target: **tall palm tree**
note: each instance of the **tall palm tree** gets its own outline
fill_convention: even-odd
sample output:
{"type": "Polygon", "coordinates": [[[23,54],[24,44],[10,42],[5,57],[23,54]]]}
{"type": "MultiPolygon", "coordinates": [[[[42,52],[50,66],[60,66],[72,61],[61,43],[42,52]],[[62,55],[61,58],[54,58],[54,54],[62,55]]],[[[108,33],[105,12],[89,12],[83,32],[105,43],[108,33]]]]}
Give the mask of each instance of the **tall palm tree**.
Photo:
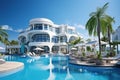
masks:
{"type": "Polygon", "coordinates": [[[5,45],[6,46],[5,51],[7,51],[7,46],[10,45],[10,40],[9,42],[8,38],[5,38],[3,42],[5,45]]]}
{"type": "Polygon", "coordinates": [[[106,18],[106,25],[107,23],[106,29],[107,27],[106,31],[107,29],[108,40],[110,48],[111,51],[111,44],[110,46],[111,38],[111,33],[113,33],[112,23],[116,22],[115,21],[114,18],[109,17],[111,16],[106,16],[105,20],[106,18]]]}
{"type": "Polygon", "coordinates": [[[92,12],[90,15],[90,19],[88,20],[86,24],[86,28],[88,31],[89,35],[91,35],[98,36],[99,46],[99,56],[101,56],[101,46],[100,37],[100,33],[102,29],[101,24],[106,22],[103,22],[105,21],[101,19],[104,19],[106,15],[105,16],[105,12],[108,6],[108,3],[107,3],[101,8],[97,8],[97,11],[96,12],[92,12]]]}
{"type": "Polygon", "coordinates": [[[2,28],[0,25],[0,42],[4,43],[5,38],[8,38],[8,36],[7,32],[3,29],[2,28]]]}

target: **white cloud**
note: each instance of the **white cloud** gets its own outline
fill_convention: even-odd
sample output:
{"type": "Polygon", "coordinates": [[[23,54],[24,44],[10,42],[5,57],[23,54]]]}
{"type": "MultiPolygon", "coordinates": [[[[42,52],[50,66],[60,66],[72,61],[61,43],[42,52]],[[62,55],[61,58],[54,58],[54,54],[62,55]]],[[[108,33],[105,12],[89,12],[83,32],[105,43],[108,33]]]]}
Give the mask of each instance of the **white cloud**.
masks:
{"type": "Polygon", "coordinates": [[[85,26],[84,26],[80,24],[75,24],[72,26],[76,26],[74,27],[79,28],[85,30],[85,26]]]}
{"type": "Polygon", "coordinates": [[[13,30],[10,26],[6,25],[4,25],[3,24],[2,29],[13,31],[13,30]]]}
{"type": "Polygon", "coordinates": [[[22,32],[23,30],[24,29],[20,29],[16,30],[13,31],[17,32],[22,32]]]}
{"type": "Polygon", "coordinates": [[[13,28],[8,25],[2,25],[2,29],[11,31],[16,32],[20,32],[24,30],[22,29],[14,30],[13,28]]]}

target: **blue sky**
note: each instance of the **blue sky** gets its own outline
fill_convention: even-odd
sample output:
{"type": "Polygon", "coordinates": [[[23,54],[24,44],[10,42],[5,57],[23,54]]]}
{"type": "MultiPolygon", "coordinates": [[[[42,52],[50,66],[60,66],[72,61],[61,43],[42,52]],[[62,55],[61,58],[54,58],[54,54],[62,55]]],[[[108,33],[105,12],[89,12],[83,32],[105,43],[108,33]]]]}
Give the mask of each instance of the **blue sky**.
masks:
{"type": "Polygon", "coordinates": [[[120,24],[120,12],[119,7],[120,0],[0,0],[0,25],[4,25],[4,28],[8,30],[9,35],[9,39],[11,40],[13,39],[17,40],[19,32],[20,31],[28,27],[29,21],[30,19],[35,18],[47,18],[51,20],[56,24],[68,24],[72,26],[75,26],[77,31],[82,34],[85,38],[88,38],[88,36],[87,32],[84,27],[86,23],[89,18],[89,14],[92,12],[96,11],[97,6],[98,7],[102,7],[105,3],[109,2],[108,8],[106,12],[109,15],[115,18],[116,23],[112,25],[115,30],[120,24]]]}

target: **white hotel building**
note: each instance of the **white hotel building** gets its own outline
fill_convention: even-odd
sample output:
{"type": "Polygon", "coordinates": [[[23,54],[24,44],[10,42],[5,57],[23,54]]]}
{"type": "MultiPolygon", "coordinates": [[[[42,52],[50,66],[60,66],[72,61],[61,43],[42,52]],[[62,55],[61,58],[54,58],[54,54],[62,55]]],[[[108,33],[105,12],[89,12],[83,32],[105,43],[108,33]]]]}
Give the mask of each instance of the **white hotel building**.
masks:
{"type": "Polygon", "coordinates": [[[120,41],[120,26],[119,26],[112,35],[112,41],[120,41]]]}
{"type": "MultiPolygon", "coordinates": [[[[68,25],[58,25],[54,24],[51,20],[44,18],[36,18],[31,20],[30,19],[29,26],[26,30],[21,32],[18,37],[18,38],[20,45],[20,49],[23,44],[25,48],[25,52],[28,51],[32,52],[37,47],[39,47],[45,50],[43,51],[46,52],[58,53],[58,51],[61,51],[63,53],[67,53],[68,49],[68,45],[67,43],[71,41],[77,39],[75,38],[82,37],[78,35],[75,29],[75,27],[72,27],[68,25]]],[[[20,53],[21,49],[18,50],[17,48],[17,52],[19,51],[20,53]]]]}

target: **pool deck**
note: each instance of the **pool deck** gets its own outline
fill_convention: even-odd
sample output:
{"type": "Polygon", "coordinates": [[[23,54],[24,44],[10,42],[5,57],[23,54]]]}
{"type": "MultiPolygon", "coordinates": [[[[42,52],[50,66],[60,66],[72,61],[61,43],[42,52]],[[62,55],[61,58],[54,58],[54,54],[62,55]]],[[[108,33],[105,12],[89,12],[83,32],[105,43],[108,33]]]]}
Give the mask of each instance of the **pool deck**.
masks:
{"type": "Polygon", "coordinates": [[[12,71],[20,68],[24,67],[24,63],[11,61],[7,61],[4,63],[0,64],[0,73],[4,73],[12,71]]]}
{"type": "Polygon", "coordinates": [[[97,65],[94,63],[88,63],[84,61],[74,60],[70,60],[69,63],[77,65],[86,66],[99,67],[111,67],[115,66],[115,65],[111,63],[111,64],[98,65],[97,65]]]}
{"type": "Polygon", "coordinates": [[[69,58],[69,63],[72,64],[76,65],[85,66],[98,67],[117,67],[115,66],[120,67],[120,61],[118,65],[118,62],[114,61],[110,63],[105,63],[102,65],[96,65],[96,63],[89,63],[86,61],[82,61],[79,59],[71,58],[70,60],[69,58]]]}

